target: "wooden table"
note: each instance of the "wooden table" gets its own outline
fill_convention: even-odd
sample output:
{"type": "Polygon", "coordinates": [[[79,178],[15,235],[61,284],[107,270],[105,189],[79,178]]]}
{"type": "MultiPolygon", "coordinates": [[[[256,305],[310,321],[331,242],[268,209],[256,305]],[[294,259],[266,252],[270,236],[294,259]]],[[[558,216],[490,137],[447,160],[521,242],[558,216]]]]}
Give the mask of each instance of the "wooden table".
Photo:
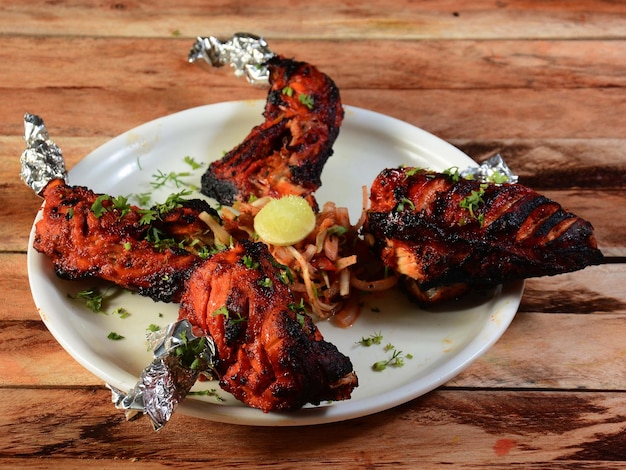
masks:
{"type": "Polygon", "coordinates": [[[187,468],[265,467],[290,468],[300,463],[315,468],[335,465],[356,468],[393,464],[406,468],[442,466],[495,467],[518,463],[522,468],[615,468],[626,461],[626,8],[626,3],[605,1],[424,1],[352,2],[347,0],[214,2],[123,1],[111,2],[0,2],[0,182],[0,286],[3,293],[0,312],[0,467],[146,468],[172,466],[187,468]],[[567,275],[529,280],[516,319],[497,344],[463,373],[435,391],[389,411],[341,423],[297,428],[269,428],[221,424],[178,415],[158,434],[143,420],[128,422],[112,407],[110,392],[61,348],[40,320],[30,295],[26,265],[27,236],[41,201],[19,179],[19,156],[23,149],[23,116],[26,111],[41,114],[71,167],[85,155],[114,136],[154,118],[204,104],[264,96],[226,71],[201,73],[185,59],[196,36],[229,37],[240,30],[265,36],[274,51],[313,63],[336,80],[345,103],[390,115],[418,126],[454,144],[479,161],[499,151],[524,181],[593,223],[607,263],[567,275]]]}

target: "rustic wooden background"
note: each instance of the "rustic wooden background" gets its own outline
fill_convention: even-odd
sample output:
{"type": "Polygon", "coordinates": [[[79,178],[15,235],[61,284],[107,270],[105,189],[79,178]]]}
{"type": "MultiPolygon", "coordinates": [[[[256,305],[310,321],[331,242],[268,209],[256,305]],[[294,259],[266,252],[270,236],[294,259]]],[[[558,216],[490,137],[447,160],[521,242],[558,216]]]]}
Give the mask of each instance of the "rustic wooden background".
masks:
{"type": "Polygon", "coordinates": [[[458,467],[616,468],[626,461],[626,52],[626,3],[613,1],[414,1],[406,0],[230,1],[5,1],[0,1],[0,292],[0,467],[62,468],[183,466],[187,468],[265,466],[288,468],[300,463],[316,469],[332,465],[359,468],[396,463],[400,468],[454,464],[458,467]],[[220,424],[177,415],[161,433],[154,434],[144,420],[128,423],[111,407],[109,390],[65,353],[42,324],[30,296],[26,268],[27,235],[41,201],[19,181],[19,156],[23,149],[23,113],[41,114],[70,166],[108,139],[151,119],[198,105],[265,96],[226,70],[203,73],[185,60],[195,36],[229,37],[240,30],[265,36],[273,50],[313,63],[336,80],[346,104],[366,108],[405,120],[453,143],[478,161],[499,151],[525,182],[592,222],[608,263],[576,273],[528,281],[518,316],[500,341],[468,370],[435,392],[389,411],[348,422],[303,428],[259,428],[220,424]]]}

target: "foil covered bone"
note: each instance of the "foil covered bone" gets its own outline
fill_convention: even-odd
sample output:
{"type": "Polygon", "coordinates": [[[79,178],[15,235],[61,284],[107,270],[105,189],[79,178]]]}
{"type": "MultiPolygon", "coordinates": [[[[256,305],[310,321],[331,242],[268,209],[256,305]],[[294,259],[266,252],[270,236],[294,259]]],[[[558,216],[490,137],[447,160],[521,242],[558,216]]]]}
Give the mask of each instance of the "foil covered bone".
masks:
{"type": "Polygon", "coordinates": [[[213,379],[213,362],[216,355],[216,348],[212,338],[205,336],[197,337],[193,334],[191,325],[186,319],[171,324],[166,328],[148,336],[148,340],[155,358],[143,371],[136,385],[127,393],[107,384],[112,393],[112,400],[117,409],[124,410],[127,420],[132,420],[145,415],[149,418],[154,430],[158,431],[169,421],[177,406],[188,394],[201,374],[213,379]]]}
{"type": "Polygon", "coordinates": [[[482,182],[518,183],[518,176],[513,173],[505,162],[503,158],[500,154],[495,154],[478,166],[474,167],[469,167],[461,172],[460,175],[465,178],[470,178],[482,182]]]}
{"type": "Polygon", "coordinates": [[[204,60],[214,67],[229,65],[234,68],[236,77],[245,76],[250,83],[257,85],[267,85],[269,78],[269,72],[266,66],[266,62],[277,54],[271,51],[263,38],[249,33],[237,33],[229,40],[224,41],[211,36],[207,37],[198,37],[196,41],[190,50],[188,60],[192,63],[200,59],[204,60]]]}
{"type": "Polygon", "coordinates": [[[21,163],[20,177],[37,195],[41,192],[49,182],[55,179],[63,179],[67,184],[68,178],[64,160],[61,149],[50,139],[46,128],[43,119],[34,114],[26,113],[24,119],[26,149],[22,154],[20,159],[21,163]]]}

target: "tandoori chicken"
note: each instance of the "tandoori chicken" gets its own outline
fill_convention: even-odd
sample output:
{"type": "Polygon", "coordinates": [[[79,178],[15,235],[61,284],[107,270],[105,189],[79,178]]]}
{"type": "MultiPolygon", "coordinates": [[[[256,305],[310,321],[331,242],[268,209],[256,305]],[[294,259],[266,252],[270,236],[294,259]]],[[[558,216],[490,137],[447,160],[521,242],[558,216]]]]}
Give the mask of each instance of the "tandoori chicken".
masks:
{"type": "Polygon", "coordinates": [[[236,201],[244,201],[265,196],[279,197],[290,194],[305,197],[314,209],[318,207],[313,193],[321,186],[321,174],[324,166],[333,152],[333,145],[338,135],[344,114],[338,89],[331,79],[310,64],[276,56],[268,61],[270,87],[264,112],[265,121],[252,129],[248,136],[237,146],[220,159],[212,163],[202,177],[202,192],[225,205],[231,205],[236,201]]]}
{"type": "Polygon", "coordinates": [[[168,302],[178,301],[186,278],[203,261],[197,251],[203,246],[212,247],[212,240],[205,240],[206,225],[197,217],[204,212],[215,212],[203,201],[167,203],[149,210],[142,210],[127,203],[126,199],[97,194],[85,187],[68,185],[56,178],[46,186],[41,194],[45,201],[42,218],[37,222],[33,248],[51,258],[56,274],[61,278],[70,280],[95,278],[108,281],[156,300],[168,302]]]}
{"type": "Polygon", "coordinates": [[[520,184],[496,184],[464,179],[456,172],[439,173],[413,168],[384,169],[372,183],[369,208],[363,230],[387,267],[402,275],[402,281],[413,298],[425,305],[456,297],[474,287],[487,287],[513,280],[569,272],[602,262],[603,257],[597,246],[590,223],[565,210],[557,203],[520,184]]]}
{"type": "Polygon", "coordinates": [[[312,320],[295,300],[289,288],[288,273],[274,259],[263,243],[244,242],[212,256],[191,275],[183,295],[179,319],[186,319],[203,333],[212,337],[219,353],[215,368],[220,378],[220,386],[248,405],[266,412],[277,410],[297,410],[307,403],[318,404],[323,401],[348,399],[358,382],[349,358],[340,353],[334,345],[325,341],[312,320]]]}

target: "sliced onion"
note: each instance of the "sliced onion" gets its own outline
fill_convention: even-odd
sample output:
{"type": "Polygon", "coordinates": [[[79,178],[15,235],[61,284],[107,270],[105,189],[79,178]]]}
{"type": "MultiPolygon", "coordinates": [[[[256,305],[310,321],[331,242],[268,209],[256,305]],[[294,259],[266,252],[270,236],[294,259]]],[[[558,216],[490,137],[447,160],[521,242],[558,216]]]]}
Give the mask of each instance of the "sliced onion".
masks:
{"type": "Polygon", "coordinates": [[[353,325],[357,319],[360,313],[361,307],[358,298],[354,297],[347,300],[344,304],[342,309],[332,317],[332,321],[338,326],[343,328],[347,328],[353,325]]]}

